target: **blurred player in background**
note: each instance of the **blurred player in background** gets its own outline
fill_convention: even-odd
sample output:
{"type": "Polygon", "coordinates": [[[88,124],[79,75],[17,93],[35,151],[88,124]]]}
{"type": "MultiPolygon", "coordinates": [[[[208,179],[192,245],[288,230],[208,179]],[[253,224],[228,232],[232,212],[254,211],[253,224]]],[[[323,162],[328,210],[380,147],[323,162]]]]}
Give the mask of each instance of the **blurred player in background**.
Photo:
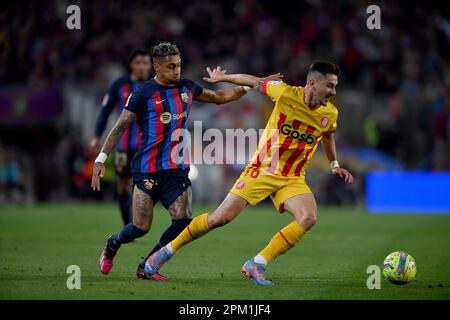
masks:
{"type": "MultiPolygon", "coordinates": [[[[99,154],[101,143],[101,138],[106,127],[109,116],[118,104],[120,113],[123,110],[126,102],[131,92],[135,90],[144,82],[148,80],[151,70],[150,51],[140,48],[133,51],[128,60],[128,66],[130,73],[119,78],[114,82],[103,100],[101,110],[97,118],[95,130],[95,137],[90,143],[91,154],[99,154]]],[[[132,186],[131,175],[131,161],[137,151],[141,145],[141,132],[135,120],[126,130],[118,143],[115,155],[115,171],[117,178],[117,186],[118,200],[121,214],[124,225],[130,224],[131,214],[130,216],[132,186]]]]}
{"type": "MultiPolygon", "coordinates": [[[[91,186],[95,190],[100,190],[100,178],[104,175],[105,169],[104,162],[129,127],[136,120],[142,131],[141,147],[132,160],[133,194],[132,209],[133,221],[108,239],[100,257],[100,271],[104,274],[108,274],[112,268],[115,255],[122,244],[130,242],[145,235],[151,227],[154,206],[159,199],[171,216],[173,223],[179,222],[177,231],[171,234],[171,239],[159,242],[164,246],[179,234],[191,221],[192,201],[191,183],[188,177],[189,165],[176,149],[179,144],[171,137],[178,129],[187,129],[187,120],[193,100],[209,103],[222,104],[233,101],[244,95],[251,88],[241,86],[214,91],[200,87],[191,80],[181,79],[181,61],[179,49],[171,43],[161,43],[153,48],[152,57],[156,76],[146,82],[131,94],[116,124],[109,134],[95,163],[91,186]]],[[[168,281],[156,272],[151,275],[145,275],[144,264],[150,254],[138,265],[137,278],[152,279],[159,281],[168,281]]]]}
{"type": "Polygon", "coordinates": [[[338,109],[330,99],[335,95],[338,82],[339,69],[334,63],[318,61],[312,64],[308,73],[306,87],[290,86],[281,81],[265,80],[254,76],[242,74],[227,75],[218,67],[212,71],[208,68],[209,77],[203,80],[213,83],[221,81],[253,87],[271,98],[276,104],[267,124],[255,154],[220,206],[211,214],[202,214],[193,219],[189,226],[174,240],[154,254],[150,256],[145,265],[145,272],[150,276],[156,272],[184,245],[204,235],[213,229],[229,223],[241,212],[248,203],[255,205],[270,195],[280,214],[287,210],[295,220],[277,233],[262,251],[243,265],[242,272],[258,285],[269,285],[273,283],[265,278],[265,269],[267,264],[291,248],[315,225],[317,217],[317,209],[314,196],[307,184],[305,178],[306,168],[320,140],[330,163],[332,174],[338,175],[349,183],[353,183],[353,176],[345,169],[340,167],[337,161],[334,133],[337,127],[338,109]]]}

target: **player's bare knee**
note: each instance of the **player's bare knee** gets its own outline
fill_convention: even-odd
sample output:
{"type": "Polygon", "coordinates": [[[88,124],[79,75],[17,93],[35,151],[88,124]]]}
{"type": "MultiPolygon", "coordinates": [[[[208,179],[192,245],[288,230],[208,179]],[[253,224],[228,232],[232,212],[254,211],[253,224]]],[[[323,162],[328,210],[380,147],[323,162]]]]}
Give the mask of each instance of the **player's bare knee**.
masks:
{"type": "Polygon", "coordinates": [[[186,218],[192,218],[192,212],[188,211],[182,211],[180,212],[170,213],[171,218],[172,220],[176,220],[186,218]]]}
{"type": "Polygon", "coordinates": [[[150,229],[152,221],[152,217],[147,214],[143,212],[141,212],[137,211],[139,212],[134,212],[133,217],[133,222],[132,222],[135,226],[144,231],[148,232],[150,229]]]}
{"type": "Polygon", "coordinates": [[[184,191],[169,207],[168,210],[172,220],[175,220],[185,218],[191,218],[192,216],[192,191],[190,187],[184,191]]]}
{"type": "Polygon", "coordinates": [[[169,210],[168,210],[172,220],[176,220],[184,218],[192,218],[192,211],[190,206],[182,205],[184,206],[175,206],[173,205],[169,207],[169,210]]]}
{"type": "Polygon", "coordinates": [[[247,202],[241,198],[235,197],[229,194],[219,207],[208,217],[208,223],[210,228],[220,227],[229,223],[238,215],[245,206],[247,202]]]}
{"type": "Polygon", "coordinates": [[[152,223],[153,213],[153,202],[150,196],[145,193],[141,190],[139,188],[135,187],[133,198],[133,216],[132,220],[134,225],[140,229],[147,232],[149,231],[152,223]]]}
{"type": "Polygon", "coordinates": [[[216,216],[217,215],[211,214],[208,218],[208,225],[209,229],[211,229],[219,227],[223,225],[221,218],[216,216]]]}
{"type": "Polygon", "coordinates": [[[227,215],[220,212],[213,212],[208,218],[208,227],[211,229],[215,228],[220,227],[227,224],[232,221],[232,218],[228,217],[227,216],[227,215]]]}
{"type": "Polygon", "coordinates": [[[151,226],[149,222],[143,221],[133,221],[133,224],[138,228],[146,232],[147,233],[148,233],[150,229],[150,225],[151,226]]]}
{"type": "Polygon", "coordinates": [[[314,213],[308,213],[303,216],[300,222],[300,223],[305,230],[307,231],[313,227],[316,224],[317,220],[317,215],[314,213]]]}
{"type": "Polygon", "coordinates": [[[313,227],[316,224],[317,220],[317,214],[316,209],[312,208],[308,210],[304,208],[297,208],[294,210],[293,208],[289,208],[289,212],[293,215],[295,219],[302,227],[304,229],[307,231],[313,227]]]}

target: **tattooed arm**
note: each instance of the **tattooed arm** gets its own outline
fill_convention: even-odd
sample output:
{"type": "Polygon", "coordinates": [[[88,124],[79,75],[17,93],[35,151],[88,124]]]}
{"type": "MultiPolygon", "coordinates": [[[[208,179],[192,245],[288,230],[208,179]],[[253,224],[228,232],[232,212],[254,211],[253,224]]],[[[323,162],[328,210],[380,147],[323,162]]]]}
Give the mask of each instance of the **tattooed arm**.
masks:
{"type": "MultiPolygon", "coordinates": [[[[110,132],[101,150],[100,154],[104,153],[107,157],[116,146],[119,140],[124,132],[129,126],[135,118],[136,114],[126,109],[123,109],[118,120],[113,128],[110,132]]],[[[105,166],[103,162],[96,161],[94,165],[93,174],[91,184],[92,190],[100,190],[100,178],[104,176],[105,170],[105,166]]]]}
{"type": "Polygon", "coordinates": [[[219,66],[212,70],[207,66],[207,71],[210,77],[204,77],[203,80],[210,83],[227,82],[243,86],[247,86],[255,89],[260,92],[263,92],[263,84],[266,79],[282,81],[283,75],[280,73],[273,74],[269,76],[265,77],[257,77],[252,75],[244,74],[226,74],[226,70],[222,70],[220,66],[219,66]]]}
{"type": "Polygon", "coordinates": [[[239,87],[217,90],[216,91],[204,88],[202,92],[196,99],[201,102],[220,104],[227,103],[236,100],[246,94],[247,90],[240,86],[239,87]]]}
{"type": "Polygon", "coordinates": [[[219,90],[215,91],[207,89],[204,89],[202,93],[197,97],[197,101],[221,104],[233,101],[246,94],[246,93],[250,88],[254,88],[261,92],[262,90],[263,82],[267,79],[280,80],[284,77],[280,73],[274,74],[264,78],[261,78],[245,74],[236,74],[226,75],[226,70],[222,70],[219,66],[212,70],[207,66],[207,71],[210,77],[204,77],[203,80],[210,83],[224,82],[228,82],[236,84],[241,86],[232,88],[219,90]],[[242,86],[248,86],[246,88],[242,86]]]}

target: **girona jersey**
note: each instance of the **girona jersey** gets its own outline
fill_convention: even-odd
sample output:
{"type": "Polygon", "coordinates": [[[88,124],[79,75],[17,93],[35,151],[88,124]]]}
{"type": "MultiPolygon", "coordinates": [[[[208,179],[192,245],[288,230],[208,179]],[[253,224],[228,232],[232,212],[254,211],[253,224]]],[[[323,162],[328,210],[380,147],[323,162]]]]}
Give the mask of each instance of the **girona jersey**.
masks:
{"type": "Polygon", "coordinates": [[[304,176],[310,160],[323,134],[335,131],[337,127],[338,110],[334,104],[330,102],[315,109],[310,109],[304,101],[304,87],[290,86],[283,82],[266,80],[263,85],[263,93],[267,95],[275,102],[275,106],[266,126],[256,151],[249,163],[250,167],[260,167],[273,174],[284,176],[304,176]]]}
{"type": "Polygon", "coordinates": [[[202,93],[203,88],[191,81],[186,79],[179,80],[175,85],[168,87],[159,84],[152,78],[131,94],[125,108],[130,111],[136,113],[136,120],[142,132],[141,146],[132,161],[132,173],[150,173],[163,170],[172,169],[189,169],[189,164],[188,160],[184,158],[183,150],[179,149],[184,139],[182,130],[177,129],[187,129],[187,120],[193,100],[202,93]]]}

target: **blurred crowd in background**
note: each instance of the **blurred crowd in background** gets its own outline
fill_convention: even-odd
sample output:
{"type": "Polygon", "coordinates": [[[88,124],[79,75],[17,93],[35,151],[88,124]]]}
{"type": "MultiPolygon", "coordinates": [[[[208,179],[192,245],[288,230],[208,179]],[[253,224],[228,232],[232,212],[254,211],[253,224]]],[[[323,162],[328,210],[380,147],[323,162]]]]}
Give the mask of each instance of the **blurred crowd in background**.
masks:
{"type": "MultiPolygon", "coordinates": [[[[229,1],[58,1],[7,3],[0,13],[0,107],[0,138],[1,146],[0,165],[2,199],[20,197],[4,190],[13,188],[31,190],[31,199],[44,200],[98,197],[89,192],[90,169],[86,143],[93,137],[95,118],[98,114],[102,97],[114,79],[126,72],[125,60],[135,47],[149,47],[163,41],[172,41],[182,50],[183,76],[210,88],[202,80],[206,66],[220,65],[231,73],[248,73],[260,76],[281,72],[290,85],[304,85],[308,68],[314,59],[329,59],[341,67],[337,97],[340,113],[337,141],[339,158],[354,172],[361,182],[347,190],[329,174],[328,164],[321,152],[314,160],[308,179],[320,202],[331,203],[359,204],[362,200],[364,173],[371,169],[450,170],[450,19],[445,10],[405,1],[376,1],[381,10],[381,29],[368,30],[366,7],[375,3],[360,1],[263,1],[251,0],[229,1]],[[73,3],[81,8],[81,30],[68,30],[66,26],[66,8],[73,3]],[[31,116],[27,115],[27,104],[40,92],[45,92],[44,103],[35,102],[37,111],[31,116]],[[25,189],[26,181],[34,186],[25,189]]],[[[199,105],[193,108],[189,121],[202,120],[204,128],[263,128],[270,110],[270,101],[252,92],[237,102],[224,107],[199,105]]],[[[198,167],[200,182],[194,191],[199,201],[218,201],[228,189],[243,166],[203,166],[198,167]]],[[[113,116],[110,125],[117,119],[113,116]]]]}

